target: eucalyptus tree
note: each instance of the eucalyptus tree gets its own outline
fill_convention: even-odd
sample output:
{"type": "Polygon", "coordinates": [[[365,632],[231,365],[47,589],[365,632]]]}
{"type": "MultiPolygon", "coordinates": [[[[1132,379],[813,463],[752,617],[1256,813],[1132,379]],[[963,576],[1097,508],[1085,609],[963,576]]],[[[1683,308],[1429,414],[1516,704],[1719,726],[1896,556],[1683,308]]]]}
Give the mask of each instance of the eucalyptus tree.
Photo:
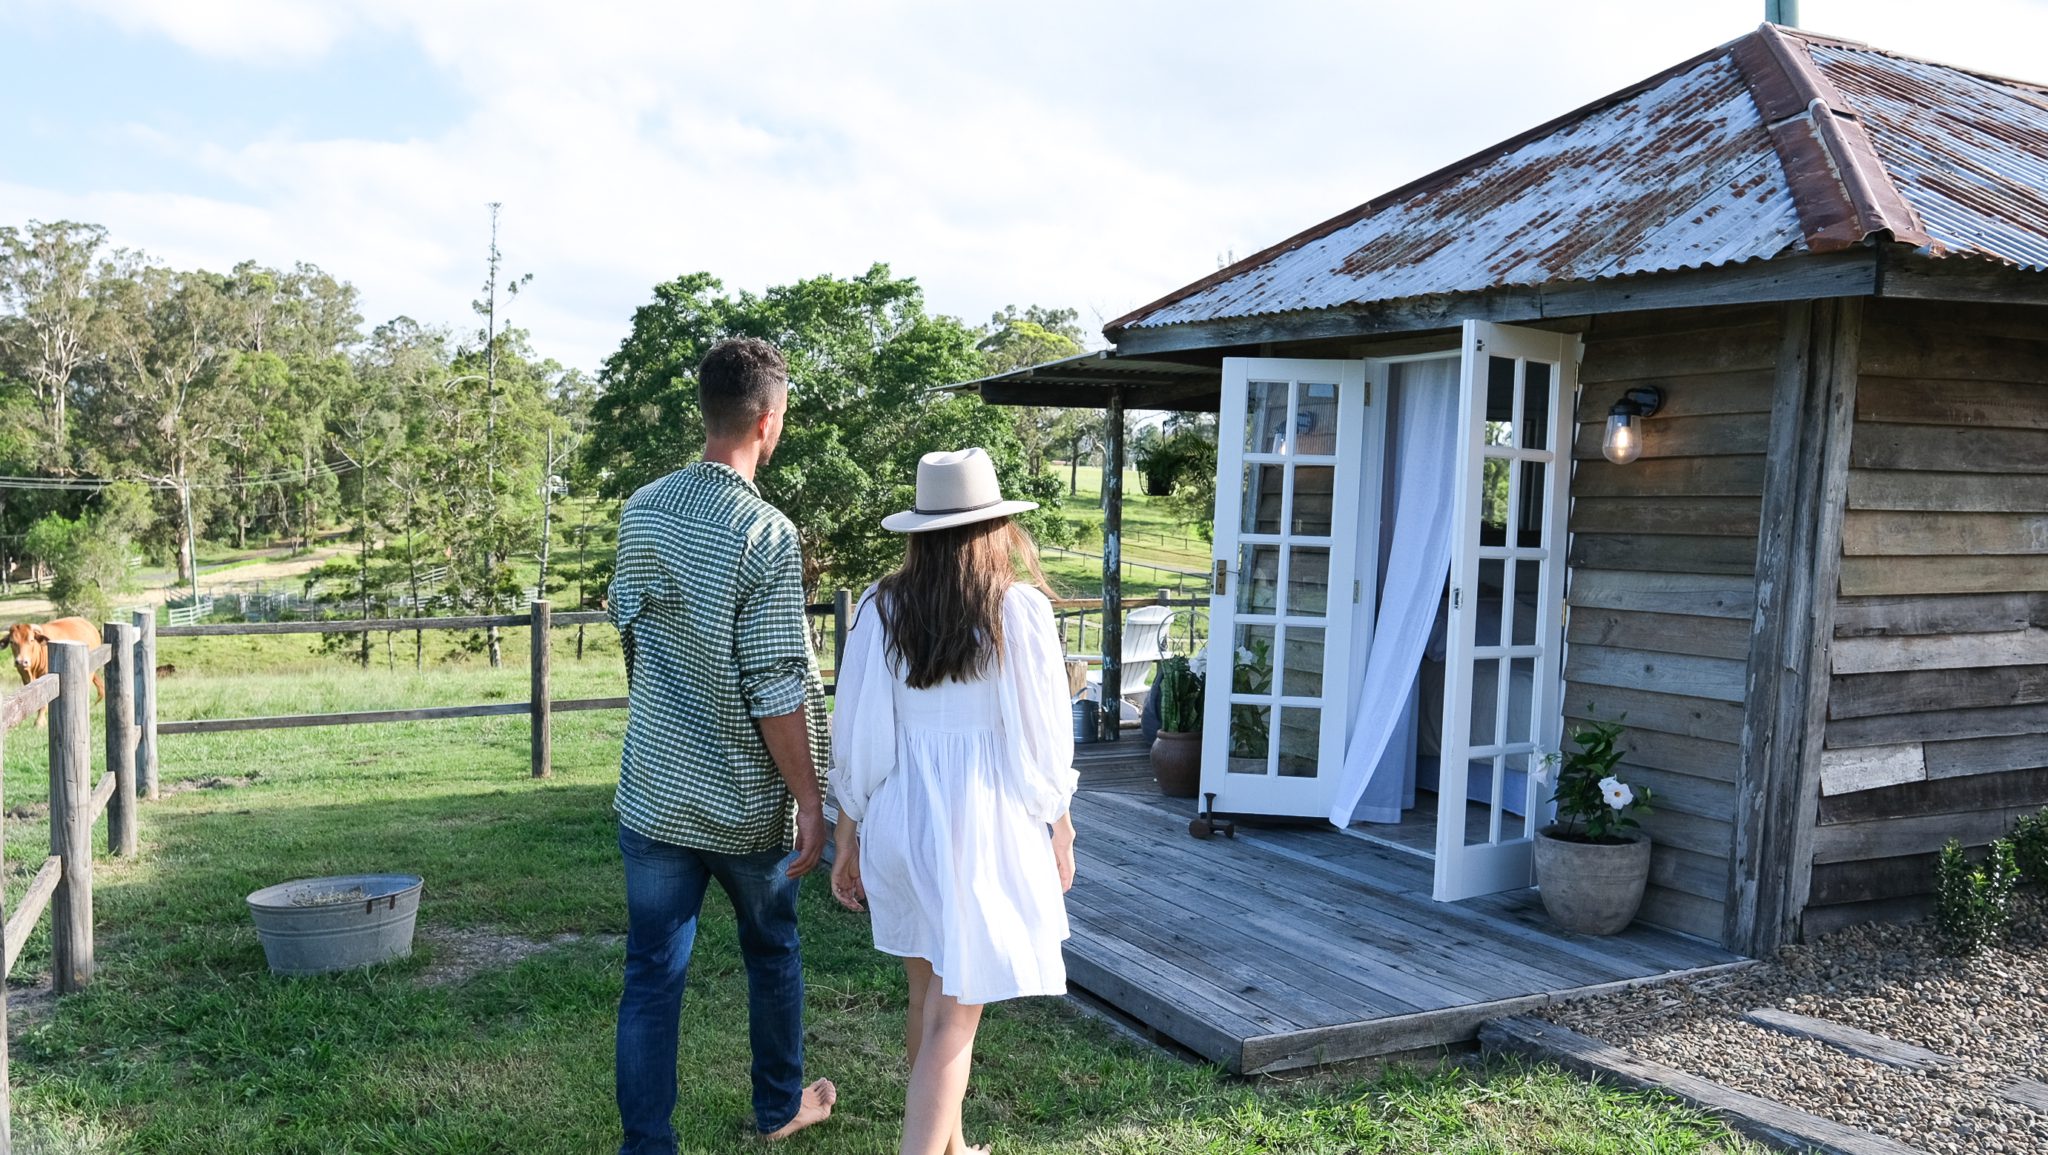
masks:
{"type": "Polygon", "coordinates": [[[117,262],[128,260],[126,254],[104,255],[108,232],[101,226],[67,221],[30,223],[24,228],[0,225],[0,352],[5,355],[6,372],[29,386],[39,417],[39,464],[59,468],[69,466],[65,455],[73,390],[79,371],[101,354],[109,318],[102,283],[116,275],[117,262]]]}
{"type": "Polygon", "coordinates": [[[143,265],[113,284],[109,296],[119,318],[108,339],[108,387],[94,395],[96,472],[137,474],[169,486],[178,504],[174,524],[183,528],[173,547],[180,582],[194,582],[196,527],[213,506],[232,494],[218,485],[227,473],[222,447],[237,416],[229,380],[222,370],[234,361],[243,338],[242,315],[224,291],[224,278],[205,272],[181,272],[158,265],[143,265]]]}

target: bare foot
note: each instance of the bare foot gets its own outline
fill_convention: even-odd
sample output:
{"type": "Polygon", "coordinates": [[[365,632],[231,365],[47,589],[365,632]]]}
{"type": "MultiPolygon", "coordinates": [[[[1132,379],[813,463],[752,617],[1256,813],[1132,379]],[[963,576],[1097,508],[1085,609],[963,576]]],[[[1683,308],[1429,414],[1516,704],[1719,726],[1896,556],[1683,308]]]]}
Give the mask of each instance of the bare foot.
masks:
{"type": "Polygon", "coordinates": [[[804,1090],[798,1112],[788,1123],[774,1132],[765,1134],[763,1138],[770,1141],[783,1140],[810,1126],[821,1122],[829,1117],[836,1102],[837,1094],[835,1085],[827,1079],[819,1079],[804,1090]]]}

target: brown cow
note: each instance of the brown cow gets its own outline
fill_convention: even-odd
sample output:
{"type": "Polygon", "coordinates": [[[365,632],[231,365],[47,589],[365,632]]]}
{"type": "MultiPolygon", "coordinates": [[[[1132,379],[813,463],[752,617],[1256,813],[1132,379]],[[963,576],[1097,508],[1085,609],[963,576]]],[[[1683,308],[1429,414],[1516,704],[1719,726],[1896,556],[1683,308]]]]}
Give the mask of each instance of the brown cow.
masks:
{"type": "MultiPolygon", "coordinates": [[[[66,617],[40,624],[24,622],[13,625],[9,631],[8,640],[13,652],[15,667],[25,685],[48,672],[48,643],[54,641],[76,641],[92,647],[101,642],[101,631],[88,620],[81,617],[66,617]]],[[[94,672],[92,679],[97,698],[104,698],[104,687],[100,675],[94,672]]],[[[46,723],[47,707],[38,713],[37,725],[42,728],[46,723]]]]}

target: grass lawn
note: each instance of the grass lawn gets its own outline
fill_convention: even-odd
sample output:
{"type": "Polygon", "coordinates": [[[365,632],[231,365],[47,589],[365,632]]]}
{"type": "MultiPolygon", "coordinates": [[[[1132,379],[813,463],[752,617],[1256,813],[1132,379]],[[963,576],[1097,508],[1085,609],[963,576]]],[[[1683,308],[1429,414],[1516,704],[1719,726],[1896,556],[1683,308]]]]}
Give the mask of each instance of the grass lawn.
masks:
{"type": "MultiPolygon", "coordinates": [[[[524,718],[164,738],[165,798],[142,808],[140,857],[95,863],[98,977],[90,991],[39,1007],[16,1005],[12,1047],[16,1139],[26,1151],[177,1153],[602,1152],[615,1145],[611,1045],[623,958],[621,875],[609,809],[623,713],[558,715],[555,779],[529,780],[524,718]],[[362,871],[416,872],[426,879],[414,958],[358,974],[290,980],[269,976],[242,898],[252,889],[291,878],[362,871]],[[458,932],[548,944],[510,965],[458,968],[458,932]]],[[[1059,1000],[1035,1000],[992,1007],[983,1034],[966,1124],[1004,1155],[1060,1153],[1623,1152],[1753,1151],[1714,1125],[1640,1096],[1592,1087],[1539,1067],[1343,1070],[1286,1080],[1240,1081],[1127,1042],[1059,1000]]],[[[901,967],[870,949],[864,918],[837,909],[819,879],[804,887],[810,1070],[841,1085],[839,1116],[787,1145],[794,1152],[893,1153],[903,1093],[901,967]]],[[[406,669],[361,671],[320,655],[304,638],[163,640],[163,719],[468,702],[523,696],[524,670],[439,662],[418,676],[406,669]]],[[[728,907],[708,902],[684,1022],[680,1126],[687,1152],[749,1151],[744,979],[728,907]]],[[[16,730],[5,752],[7,898],[12,906],[47,846],[44,749],[35,730],[16,730]]],[[[619,669],[610,632],[593,628],[590,658],[557,662],[558,694],[616,693],[619,669]]],[[[15,967],[17,992],[48,972],[47,918],[15,967]]],[[[523,656],[525,640],[508,630],[507,654],[523,656]]]]}
{"type": "MultiPolygon", "coordinates": [[[[1174,571],[1206,572],[1211,563],[1209,545],[1189,527],[1178,523],[1162,501],[1143,495],[1141,475],[1133,470],[1126,472],[1123,517],[1124,586],[1126,599],[1148,597],[1159,588],[1178,589],[1187,586],[1174,571]],[[1146,569],[1146,562],[1166,569],[1146,569]]],[[[1097,597],[1101,595],[1101,561],[1047,549],[1040,561],[1054,589],[1067,597],[1097,597]]],[[[1068,498],[1062,513],[1083,527],[1077,550],[1099,556],[1102,546],[1102,512],[1099,507],[1100,469],[1085,467],[1079,473],[1078,495],[1068,498]]],[[[1064,479],[1064,468],[1054,469],[1064,479]]]]}

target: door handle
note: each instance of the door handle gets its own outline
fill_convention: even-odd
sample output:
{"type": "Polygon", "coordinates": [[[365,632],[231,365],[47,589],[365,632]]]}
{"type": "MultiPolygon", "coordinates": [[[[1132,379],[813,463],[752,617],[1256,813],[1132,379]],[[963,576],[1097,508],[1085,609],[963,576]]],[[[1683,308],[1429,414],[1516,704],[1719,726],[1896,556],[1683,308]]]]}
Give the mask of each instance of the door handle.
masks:
{"type": "Polygon", "coordinates": [[[1214,595],[1220,597],[1228,594],[1228,563],[1226,559],[1215,559],[1214,564],[1214,574],[1212,582],[1212,591],[1214,595]]]}

